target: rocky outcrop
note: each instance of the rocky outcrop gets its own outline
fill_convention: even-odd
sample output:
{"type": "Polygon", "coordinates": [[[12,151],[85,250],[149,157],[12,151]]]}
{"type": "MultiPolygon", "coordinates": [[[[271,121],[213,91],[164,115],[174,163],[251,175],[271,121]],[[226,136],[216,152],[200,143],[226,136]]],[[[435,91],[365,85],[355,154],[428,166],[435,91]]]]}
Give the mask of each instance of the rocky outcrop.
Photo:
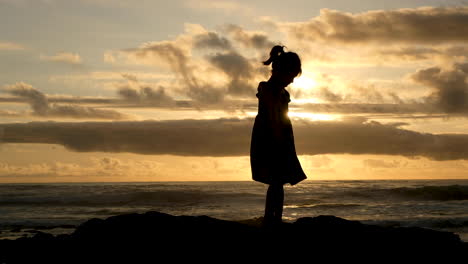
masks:
{"type": "Polygon", "coordinates": [[[433,260],[440,257],[447,261],[465,258],[468,254],[467,246],[454,233],[418,228],[386,227],[366,225],[356,221],[351,221],[332,216],[324,216],[300,218],[295,223],[284,223],[275,227],[263,227],[261,218],[244,221],[226,221],[204,216],[176,216],[152,211],[142,214],[129,214],[110,217],[104,220],[95,218],[83,223],[72,234],[55,236],[40,232],[33,237],[13,240],[0,240],[0,263],[112,263],[116,262],[135,263],[169,263],[181,261],[215,261],[224,262],[248,260],[277,260],[287,257],[288,259],[345,258],[349,260],[370,260],[379,255],[382,260],[399,260],[403,256],[407,259],[412,257],[421,260],[433,260]],[[171,261],[161,261],[167,259],[171,261]]]}

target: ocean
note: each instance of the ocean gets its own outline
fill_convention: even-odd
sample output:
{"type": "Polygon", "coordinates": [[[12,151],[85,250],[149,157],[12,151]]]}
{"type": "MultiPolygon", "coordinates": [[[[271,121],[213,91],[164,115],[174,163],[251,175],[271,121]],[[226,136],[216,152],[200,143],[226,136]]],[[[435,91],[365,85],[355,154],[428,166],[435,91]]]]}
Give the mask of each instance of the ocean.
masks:
{"type": "MultiPolygon", "coordinates": [[[[71,233],[76,226],[92,218],[105,218],[110,216],[128,213],[141,213],[154,210],[175,215],[202,215],[229,220],[244,220],[263,216],[267,185],[251,181],[246,182],[141,182],[119,183],[58,183],[36,184],[0,184],[0,239],[13,239],[24,236],[32,236],[38,231],[55,234],[71,233]]],[[[306,180],[295,186],[285,185],[284,221],[292,222],[301,217],[312,217],[322,215],[333,215],[350,220],[358,220],[364,223],[388,226],[413,226],[453,232],[459,235],[462,240],[468,241],[468,180],[431,180],[321,181],[306,180]]]]}

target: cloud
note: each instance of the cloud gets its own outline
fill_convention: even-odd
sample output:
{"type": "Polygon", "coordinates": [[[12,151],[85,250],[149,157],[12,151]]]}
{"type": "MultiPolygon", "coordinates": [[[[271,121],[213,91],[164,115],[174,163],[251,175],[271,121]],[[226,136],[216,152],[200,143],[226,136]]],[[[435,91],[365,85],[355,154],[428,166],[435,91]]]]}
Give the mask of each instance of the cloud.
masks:
{"type": "Polygon", "coordinates": [[[136,75],[127,73],[122,73],[121,76],[122,77],[128,80],[129,81],[133,82],[138,83],[138,79],[137,79],[136,75]]]}
{"type": "Polygon", "coordinates": [[[371,84],[367,86],[364,86],[353,83],[354,84],[351,84],[350,88],[354,90],[358,93],[360,99],[366,101],[364,102],[381,103],[385,102],[384,97],[381,92],[379,92],[376,88],[374,84],[371,84]]]}
{"type": "Polygon", "coordinates": [[[451,45],[443,47],[438,46],[426,45],[427,46],[421,45],[416,46],[414,45],[403,45],[403,46],[387,48],[379,48],[371,52],[370,56],[376,61],[386,63],[393,62],[393,63],[426,61],[431,60],[448,61],[452,62],[457,61],[465,61],[468,57],[468,47],[461,45],[451,45]]]}
{"type": "Polygon", "coordinates": [[[162,61],[169,65],[172,70],[181,81],[184,86],[189,89],[182,91],[189,97],[199,102],[210,104],[223,102],[222,101],[224,97],[223,91],[214,87],[208,83],[204,82],[195,75],[193,66],[190,63],[190,58],[187,51],[182,48],[174,41],[164,41],[160,42],[155,42],[147,44],[139,48],[129,49],[122,52],[139,59],[154,61],[162,61]]]}
{"type": "Polygon", "coordinates": [[[434,89],[433,93],[427,98],[428,104],[434,104],[447,113],[456,114],[468,114],[468,85],[467,81],[468,75],[468,63],[460,64],[456,63],[449,68],[438,67],[438,66],[419,70],[410,76],[414,81],[430,87],[434,89]]]}
{"type": "Polygon", "coordinates": [[[440,109],[439,109],[434,106],[424,103],[405,103],[401,104],[389,103],[308,103],[300,105],[295,105],[298,109],[300,111],[327,113],[360,114],[365,113],[372,114],[418,114],[416,113],[424,114],[430,116],[442,113],[440,109]]]}
{"type": "MultiPolygon", "coordinates": [[[[150,121],[132,122],[71,122],[67,123],[59,122],[35,122],[19,124],[4,124],[0,125],[3,130],[3,143],[39,143],[60,144],[71,150],[83,152],[130,152],[144,154],[168,154],[184,156],[249,156],[249,147],[253,123],[253,119],[232,119],[190,120],[150,121]]],[[[435,160],[447,160],[468,159],[468,134],[437,134],[421,133],[400,128],[395,124],[382,124],[374,121],[368,122],[362,118],[343,121],[317,121],[297,120],[293,123],[295,136],[297,153],[301,155],[334,154],[370,154],[399,155],[409,157],[423,156],[435,160]]]]}
{"type": "Polygon", "coordinates": [[[132,103],[136,103],[147,106],[157,106],[166,107],[175,106],[176,102],[171,96],[167,95],[164,87],[160,86],[156,89],[151,87],[140,84],[135,75],[127,74],[122,74],[123,77],[127,79],[129,83],[125,85],[120,85],[118,88],[118,93],[124,100],[132,103]]]}
{"type": "Polygon", "coordinates": [[[409,8],[394,10],[377,10],[354,14],[335,10],[325,9],[321,9],[319,15],[306,22],[285,23],[283,26],[292,37],[299,40],[316,41],[320,41],[328,43],[351,44],[374,43],[421,43],[444,44],[451,42],[463,42],[468,40],[468,7],[431,7],[409,8]]]}
{"type": "Polygon", "coordinates": [[[116,111],[112,110],[100,109],[76,105],[66,105],[50,104],[46,95],[30,85],[22,82],[5,86],[4,90],[10,94],[24,99],[29,103],[33,111],[33,115],[45,117],[58,117],[81,118],[106,119],[115,119],[115,120],[128,118],[127,116],[116,111]]]}
{"type": "Polygon", "coordinates": [[[82,58],[78,55],[80,54],[66,52],[62,52],[60,53],[56,53],[58,54],[52,56],[40,55],[40,59],[42,60],[54,62],[58,62],[75,65],[79,65],[83,63],[82,58]]]}
{"type": "MultiPolygon", "coordinates": [[[[300,112],[327,113],[360,114],[395,114],[402,118],[424,118],[447,117],[446,113],[434,104],[402,101],[396,94],[389,93],[395,103],[349,103],[345,102],[319,103],[290,103],[290,108],[300,112]],[[412,114],[420,114],[424,116],[415,116],[412,114]]],[[[67,96],[55,96],[47,95],[47,101],[51,103],[86,104],[102,105],[102,107],[140,107],[165,108],[169,105],[175,110],[179,108],[196,110],[199,109],[199,105],[191,100],[174,100],[174,105],[170,105],[171,99],[166,103],[170,104],[147,101],[145,93],[138,88],[130,85],[122,85],[117,87],[120,98],[85,97],[67,96]]],[[[257,99],[243,100],[229,99],[225,99],[222,104],[204,105],[202,109],[233,111],[251,111],[255,112],[258,108],[258,104],[257,99]]],[[[28,99],[23,97],[0,97],[0,103],[21,103],[28,102],[28,99]]],[[[316,95],[322,99],[326,99],[326,91],[316,95]]],[[[333,93],[338,98],[344,98],[341,94],[333,93]]],[[[151,88],[152,91],[158,93],[157,89],[151,88]]],[[[160,91],[161,96],[163,92],[160,91]]]]}
{"type": "Polygon", "coordinates": [[[394,160],[391,162],[390,162],[383,160],[370,159],[366,159],[362,161],[364,166],[366,167],[373,168],[396,168],[400,166],[400,161],[394,160]]]}
{"type": "Polygon", "coordinates": [[[123,160],[112,157],[90,157],[89,159],[91,164],[85,164],[55,161],[44,163],[34,163],[21,166],[11,164],[4,162],[0,162],[0,178],[21,177],[23,180],[26,175],[42,179],[46,179],[51,176],[56,180],[57,176],[63,179],[88,179],[93,180],[92,178],[98,175],[99,179],[108,178],[125,178],[130,179],[135,176],[140,177],[154,176],[158,173],[157,162],[146,160],[123,160]]]}
{"type": "MultiPolygon", "coordinates": [[[[117,85],[117,93],[119,97],[103,97],[81,96],[53,95],[45,95],[48,103],[70,104],[99,105],[99,107],[113,108],[116,107],[132,108],[149,107],[156,109],[169,107],[175,110],[183,109],[184,110],[218,110],[230,112],[237,111],[244,111],[249,110],[254,112],[257,108],[257,99],[246,100],[230,99],[223,100],[223,104],[210,104],[201,106],[198,102],[191,100],[176,100],[171,96],[166,93],[167,89],[160,86],[156,88],[140,83],[138,85],[132,84],[125,84],[117,85]]],[[[31,103],[30,99],[26,97],[9,96],[0,97],[0,103],[31,103]]],[[[4,115],[18,114],[21,117],[26,115],[9,111],[3,111],[4,115]]]]}
{"type": "Polygon", "coordinates": [[[30,85],[22,82],[20,82],[13,85],[9,85],[4,89],[12,95],[25,98],[30,104],[35,114],[40,115],[47,115],[49,108],[49,103],[45,94],[34,88],[30,85]]]}
{"type": "MultiPolygon", "coordinates": [[[[55,95],[46,95],[48,103],[58,103],[81,104],[95,104],[106,105],[106,104],[110,105],[122,102],[115,98],[101,97],[79,96],[55,95]]],[[[0,97],[0,103],[25,103],[29,102],[29,99],[25,97],[0,97]]]]}
{"type": "Polygon", "coordinates": [[[200,9],[222,11],[228,14],[233,14],[233,12],[236,14],[241,14],[248,15],[252,13],[252,9],[235,1],[219,0],[186,0],[185,3],[186,6],[195,9],[200,9]]]}
{"type": "Polygon", "coordinates": [[[333,93],[328,87],[322,86],[324,87],[320,87],[319,93],[319,97],[329,102],[339,102],[343,100],[343,98],[340,94],[336,93],[333,93]]]}
{"type": "Polygon", "coordinates": [[[314,155],[316,156],[311,156],[308,160],[314,168],[328,168],[333,162],[333,160],[326,155],[314,155]]]}
{"type": "Polygon", "coordinates": [[[268,44],[268,50],[264,52],[266,56],[272,44],[263,33],[254,33],[245,31],[241,28],[229,25],[231,36],[243,45],[248,47],[247,52],[238,52],[238,44],[224,34],[212,31],[208,31],[200,25],[192,24],[186,24],[185,32],[170,40],[158,41],[146,43],[138,47],[115,51],[108,51],[105,56],[106,60],[115,64],[120,60],[132,63],[143,64],[159,67],[164,67],[172,72],[175,80],[169,90],[176,95],[190,98],[200,109],[209,105],[217,104],[222,105],[227,97],[250,98],[254,97],[256,85],[251,82],[257,77],[268,75],[268,69],[262,65],[258,58],[249,57],[243,54],[252,54],[248,50],[263,47],[268,44]],[[258,63],[254,67],[254,61],[258,63]]]}
{"type": "Polygon", "coordinates": [[[435,48],[427,47],[403,46],[403,47],[387,49],[381,49],[375,52],[378,57],[384,57],[388,58],[390,57],[400,61],[408,61],[425,60],[432,59],[436,55],[441,54],[441,51],[435,48]]]}
{"type": "Polygon", "coordinates": [[[215,49],[228,50],[232,49],[232,46],[230,42],[227,38],[221,36],[215,32],[206,32],[208,33],[195,35],[194,38],[194,44],[193,44],[195,48],[206,49],[215,49]]]}
{"type": "Polygon", "coordinates": [[[250,84],[250,81],[254,76],[255,69],[247,59],[241,55],[235,52],[229,52],[227,53],[218,53],[214,55],[209,57],[209,61],[215,66],[226,74],[226,75],[230,80],[227,89],[227,93],[231,95],[243,95],[250,96],[255,94],[254,86],[250,84]]]}
{"type": "MultiPolygon", "coordinates": [[[[439,108],[425,103],[328,103],[308,103],[300,104],[290,103],[290,109],[296,109],[293,111],[318,113],[339,114],[389,114],[398,115],[398,118],[445,118],[449,116],[439,108]]],[[[168,106],[162,103],[155,103],[140,101],[140,98],[145,96],[140,90],[126,86],[122,86],[121,99],[113,98],[75,97],[55,96],[47,96],[49,102],[73,104],[90,104],[101,105],[109,108],[114,107],[137,108],[141,107],[162,108],[167,108],[168,106]]],[[[216,110],[222,110],[230,112],[241,111],[250,111],[254,112],[257,111],[258,104],[256,100],[224,100],[222,104],[203,106],[203,109],[216,110]]],[[[179,109],[190,110],[199,110],[198,105],[189,100],[175,100],[174,105],[170,106],[175,110],[179,109]]],[[[0,102],[25,102],[25,98],[12,98],[0,97],[0,102]]],[[[18,113],[10,112],[4,115],[16,114],[22,115],[18,113]]]]}
{"type": "MultiPolygon", "coordinates": [[[[197,74],[200,68],[192,62],[193,58],[188,55],[188,52],[177,46],[175,42],[156,42],[137,49],[126,50],[126,52],[140,59],[162,60],[168,64],[181,81],[184,87],[189,88],[183,90],[179,89],[179,91],[198,102],[205,104],[212,104],[221,103],[224,99],[225,95],[240,96],[251,96],[255,94],[255,88],[250,82],[257,72],[254,69],[249,60],[240,54],[234,51],[213,54],[206,57],[208,61],[215,69],[226,73],[227,85],[215,84],[211,81],[197,74]]],[[[197,40],[202,42],[195,42],[196,45],[202,45],[199,43],[210,43],[210,47],[214,46],[227,48],[228,44],[219,41],[212,37],[204,38],[197,40]]]]}
{"type": "Polygon", "coordinates": [[[273,46],[279,44],[270,40],[266,33],[260,32],[253,32],[244,30],[241,26],[230,24],[225,26],[225,30],[228,34],[232,36],[234,40],[235,40],[244,46],[244,47],[257,49],[263,51],[268,52],[273,46]]]}
{"type": "Polygon", "coordinates": [[[0,116],[3,117],[20,117],[24,115],[18,112],[7,110],[0,110],[0,116]]]}
{"type": "Polygon", "coordinates": [[[11,51],[24,50],[25,48],[25,47],[19,44],[10,42],[0,42],[0,51],[3,50],[11,51]]]}

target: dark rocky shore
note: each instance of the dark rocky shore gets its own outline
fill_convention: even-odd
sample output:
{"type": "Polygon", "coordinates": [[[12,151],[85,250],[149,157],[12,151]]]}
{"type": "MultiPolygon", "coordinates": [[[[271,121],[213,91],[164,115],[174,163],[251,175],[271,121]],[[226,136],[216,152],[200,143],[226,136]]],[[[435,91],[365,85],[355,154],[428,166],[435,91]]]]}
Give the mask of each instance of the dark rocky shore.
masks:
{"type": "Polygon", "coordinates": [[[153,211],[142,214],[129,214],[110,217],[106,219],[92,219],[82,224],[72,234],[55,236],[41,232],[30,238],[21,238],[14,240],[0,240],[0,263],[113,263],[117,262],[134,263],[176,262],[180,260],[193,261],[197,260],[226,262],[258,259],[265,260],[305,258],[310,259],[340,259],[368,261],[378,255],[377,263],[411,258],[421,260],[442,259],[448,261],[468,259],[468,247],[454,233],[418,228],[384,227],[368,225],[331,216],[324,216],[300,218],[295,223],[285,223],[273,228],[262,227],[261,218],[243,221],[226,221],[204,216],[174,216],[153,211]]]}

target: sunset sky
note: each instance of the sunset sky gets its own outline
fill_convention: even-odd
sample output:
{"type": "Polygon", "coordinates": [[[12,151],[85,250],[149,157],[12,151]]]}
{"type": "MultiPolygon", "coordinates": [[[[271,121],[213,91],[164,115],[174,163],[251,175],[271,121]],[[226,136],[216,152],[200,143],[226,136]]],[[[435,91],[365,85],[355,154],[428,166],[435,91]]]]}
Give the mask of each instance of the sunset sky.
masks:
{"type": "Polygon", "coordinates": [[[249,150],[253,119],[257,112],[257,84],[269,78],[270,69],[262,64],[273,45],[280,44],[299,54],[303,64],[303,73],[286,89],[292,94],[289,114],[293,125],[297,153],[309,180],[422,179],[468,179],[468,3],[464,1],[434,0],[303,0],[275,1],[180,0],[164,1],[140,0],[0,0],[0,182],[205,181],[251,180],[249,150]]]}

